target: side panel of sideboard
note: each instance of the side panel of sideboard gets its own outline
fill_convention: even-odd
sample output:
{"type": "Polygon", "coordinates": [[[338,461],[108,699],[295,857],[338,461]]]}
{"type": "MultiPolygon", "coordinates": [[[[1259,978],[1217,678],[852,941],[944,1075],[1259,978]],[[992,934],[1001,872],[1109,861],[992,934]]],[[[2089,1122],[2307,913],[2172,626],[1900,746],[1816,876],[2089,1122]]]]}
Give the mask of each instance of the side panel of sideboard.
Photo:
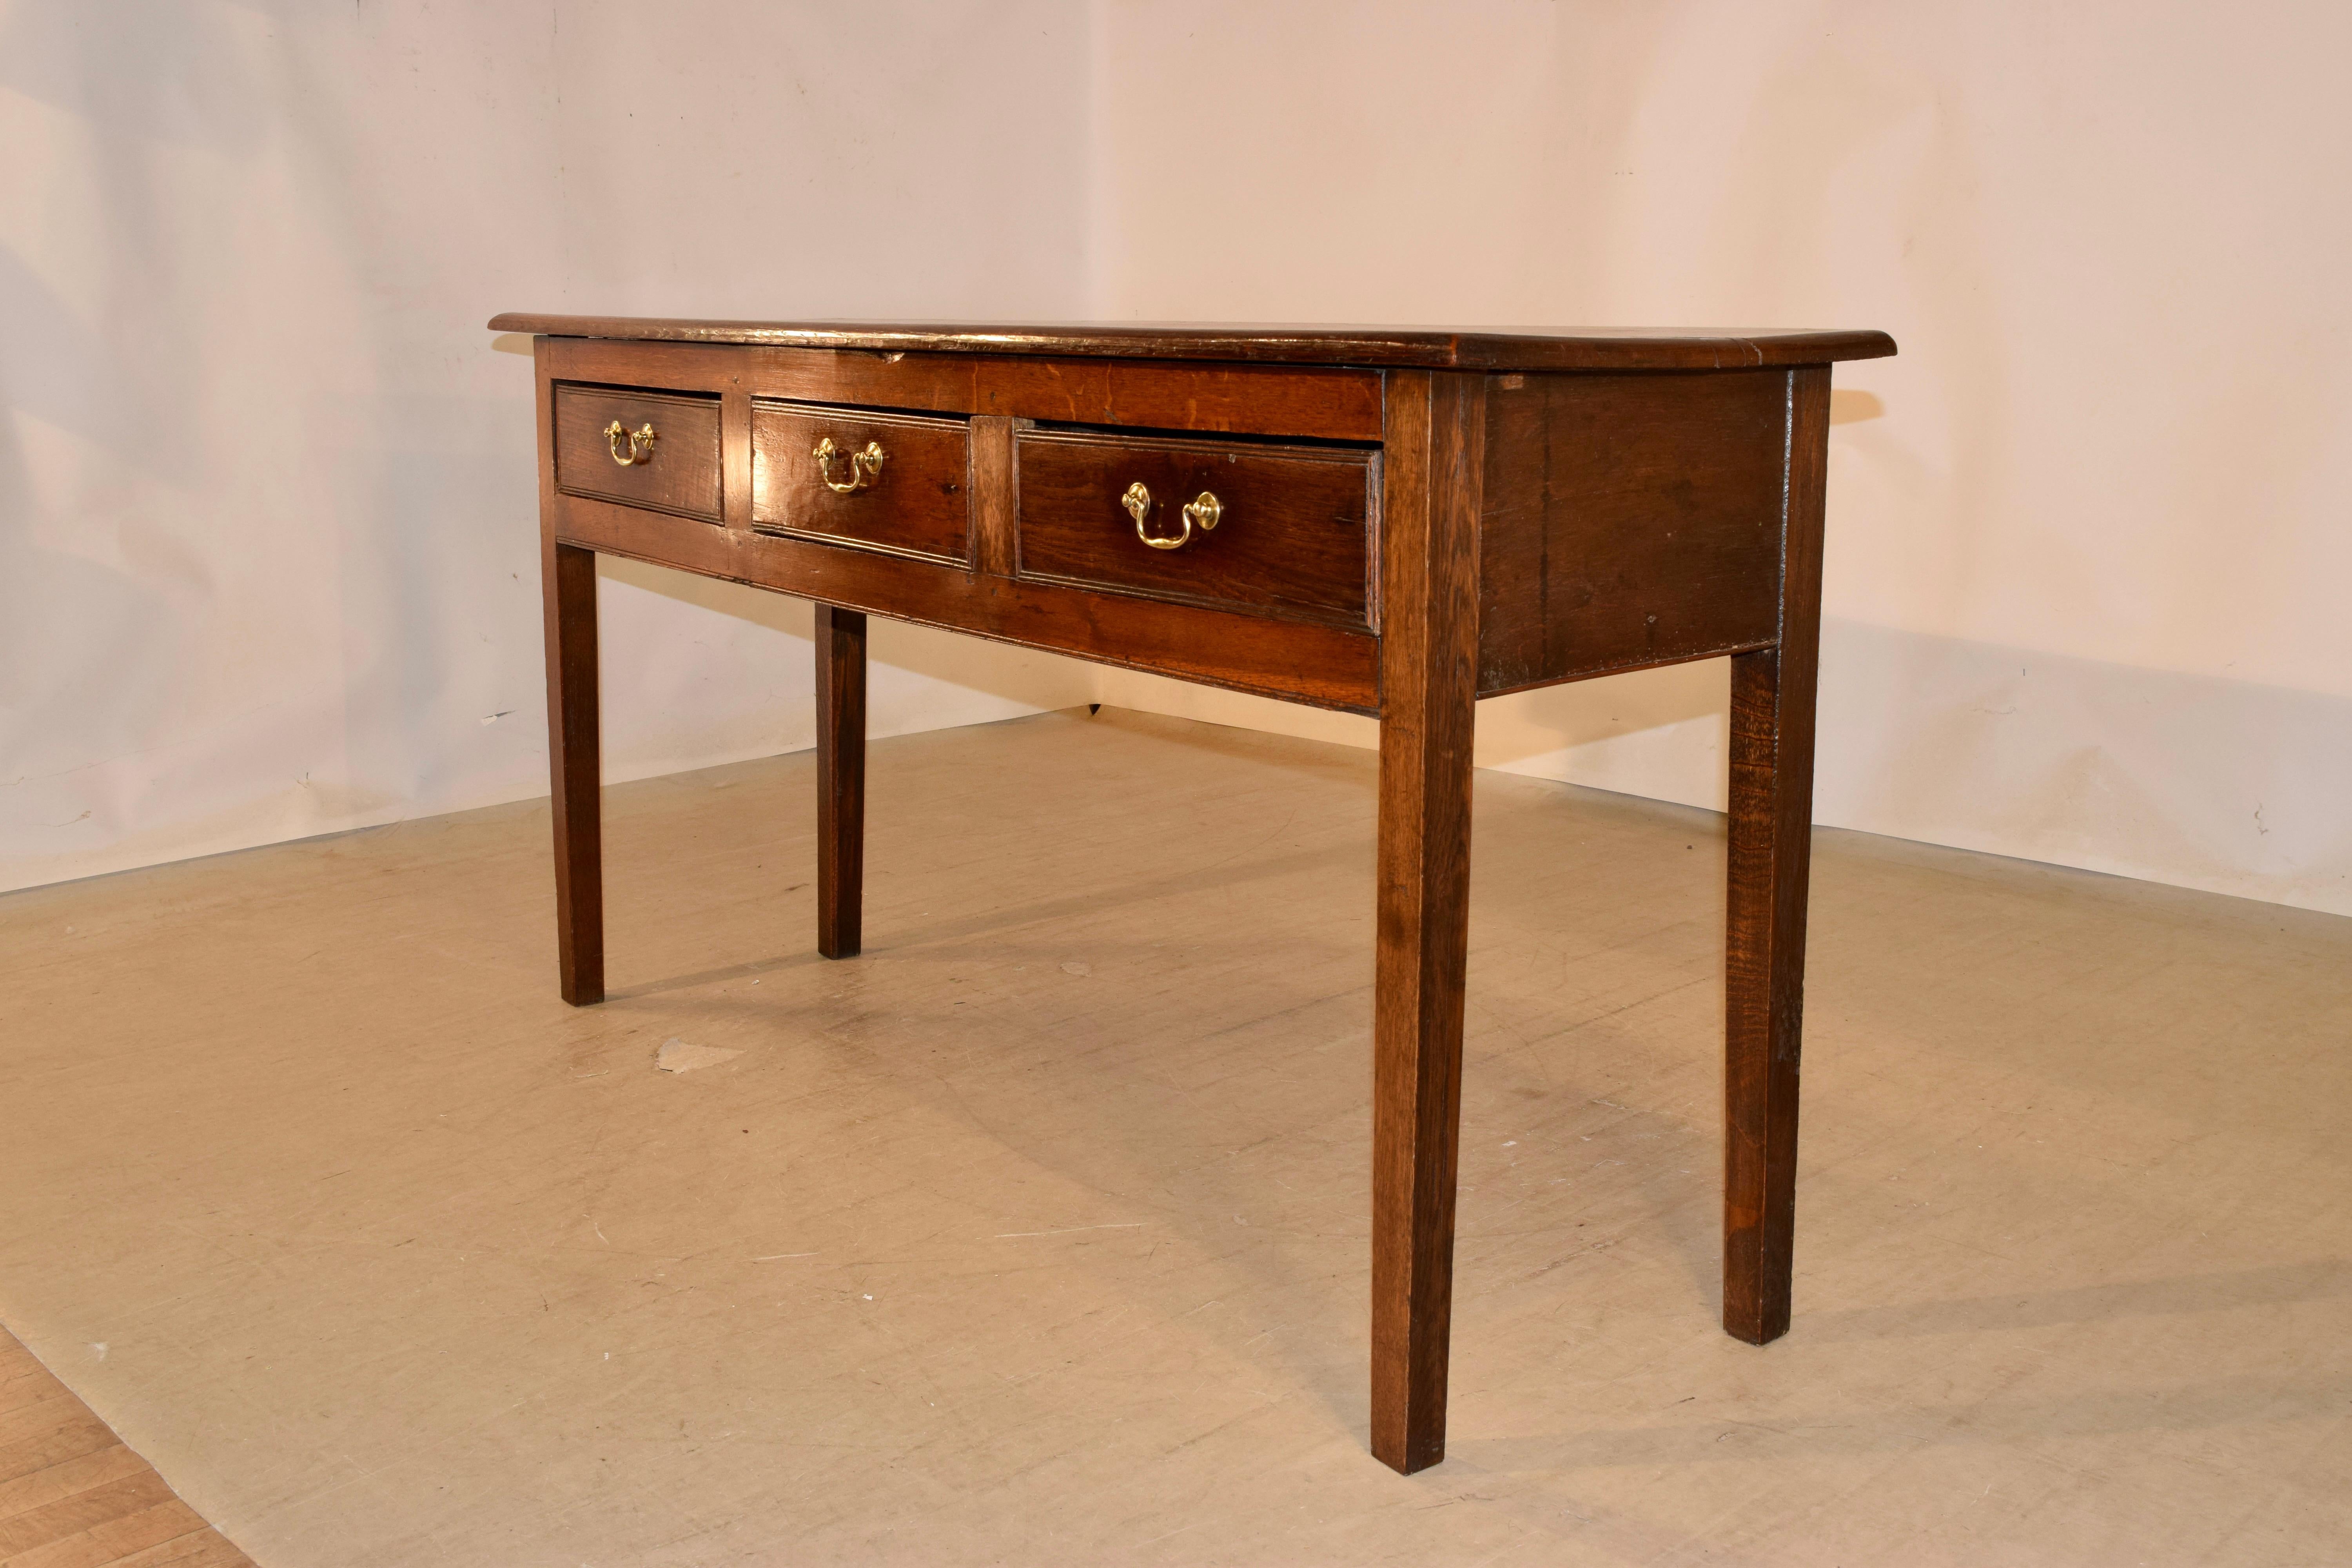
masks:
{"type": "Polygon", "coordinates": [[[1773,371],[1501,375],[1490,378],[1481,552],[1480,695],[1488,695],[1622,670],[1734,653],[1771,644],[1777,637],[1791,372],[1773,371]]]}

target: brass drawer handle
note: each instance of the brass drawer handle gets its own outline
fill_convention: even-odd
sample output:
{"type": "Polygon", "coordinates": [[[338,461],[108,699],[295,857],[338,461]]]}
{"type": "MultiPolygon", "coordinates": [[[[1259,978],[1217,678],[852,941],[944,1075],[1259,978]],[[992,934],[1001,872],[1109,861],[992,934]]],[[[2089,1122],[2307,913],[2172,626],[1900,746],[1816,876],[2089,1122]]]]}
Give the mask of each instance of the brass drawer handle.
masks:
{"type": "Polygon", "coordinates": [[[656,436],[654,426],[648,421],[634,433],[628,431],[620,421],[616,420],[604,428],[613,461],[624,468],[650,462],[656,436]]]}
{"type": "Polygon", "coordinates": [[[817,443],[812,453],[828,489],[840,494],[853,494],[867,489],[877,479],[886,458],[886,453],[877,440],[869,440],[863,449],[846,454],[827,436],[817,443]],[[847,482],[837,481],[834,476],[834,463],[845,457],[849,460],[851,477],[847,482]]]}
{"type": "Polygon", "coordinates": [[[1154,536],[1145,527],[1154,502],[1148,489],[1140,480],[1130,484],[1121,499],[1121,504],[1133,519],[1139,539],[1151,548],[1166,551],[1180,549],[1189,542],[1196,527],[1204,533],[1214,530],[1222,519],[1223,505],[1212,492],[1204,490],[1195,500],[1181,508],[1181,531],[1172,538],[1154,536]]]}

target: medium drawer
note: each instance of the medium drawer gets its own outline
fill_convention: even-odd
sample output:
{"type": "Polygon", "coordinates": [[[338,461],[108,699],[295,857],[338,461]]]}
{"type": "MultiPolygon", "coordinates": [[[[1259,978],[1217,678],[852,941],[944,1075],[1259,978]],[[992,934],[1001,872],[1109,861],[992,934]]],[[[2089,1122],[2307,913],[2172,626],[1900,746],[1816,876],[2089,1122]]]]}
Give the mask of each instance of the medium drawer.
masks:
{"type": "Polygon", "coordinates": [[[1370,538],[1377,506],[1377,455],[1370,449],[1129,437],[1108,433],[1028,430],[1016,437],[1018,568],[1020,575],[1357,629],[1368,626],[1370,538]]]}
{"type": "Polygon", "coordinates": [[[562,491],[716,522],[720,521],[720,411],[718,398],[596,386],[558,384],[554,391],[554,455],[557,488],[562,491]]]}
{"type": "Polygon", "coordinates": [[[969,559],[970,510],[969,426],[965,419],[887,414],[828,405],[756,398],[752,405],[752,524],[760,531],[804,536],[963,565],[969,559]]]}

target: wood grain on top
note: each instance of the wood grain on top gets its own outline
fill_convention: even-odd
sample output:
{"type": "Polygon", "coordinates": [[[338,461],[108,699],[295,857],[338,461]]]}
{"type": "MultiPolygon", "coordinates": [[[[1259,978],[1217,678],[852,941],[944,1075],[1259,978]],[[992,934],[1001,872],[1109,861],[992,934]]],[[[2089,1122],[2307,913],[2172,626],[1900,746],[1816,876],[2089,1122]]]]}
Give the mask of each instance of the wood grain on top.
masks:
{"type": "Polygon", "coordinates": [[[1770,331],[1626,328],[1435,330],[1421,328],[1129,323],[966,325],[832,321],[737,321],[506,312],[490,319],[489,330],[549,336],[909,353],[961,353],[1510,371],[1599,370],[1686,370],[1808,364],[1888,356],[1896,352],[1892,338],[1876,331],[1770,331]]]}

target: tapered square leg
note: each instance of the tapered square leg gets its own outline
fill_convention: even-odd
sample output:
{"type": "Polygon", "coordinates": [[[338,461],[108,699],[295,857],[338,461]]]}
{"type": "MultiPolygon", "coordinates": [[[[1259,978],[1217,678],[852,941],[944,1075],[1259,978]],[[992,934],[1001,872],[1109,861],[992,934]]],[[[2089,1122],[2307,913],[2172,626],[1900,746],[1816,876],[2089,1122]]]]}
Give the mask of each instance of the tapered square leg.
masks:
{"type": "Polygon", "coordinates": [[[600,731],[595,556],[590,550],[556,542],[550,537],[543,549],[542,574],[561,995],[570,1004],[585,1006],[604,999],[604,964],[601,868],[600,731]]]}
{"type": "Polygon", "coordinates": [[[817,713],[819,952],[830,960],[852,957],[860,952],[866,721],[866,615],[819,604],[815,611],[817,713]]]}
{"type": "Polygon", "coordinates": [[[1800,1072],[1818,656],[1828,370],[1817,366],[1791,373],[1789,487],[1783,566],[1781,637],[1779,646],[1734,657],[1732,669],[1727,959],[1724,1322],[1727,1333],[1760,1345],[1786,1332],[1790,1325],[1800,1072]]]}
{"type": "Polygon", "coordinates": [[[1477,514],[1483,431],[1483,383],[1475,377],[1399,374],[1391,379],[1384,463],[1382,639],[1374,1045],[1371,1448],[1378,1458],[1408,1474],[1444,1458],[1466,953],[1472,754],[1477,657],[1477,514]]]}

